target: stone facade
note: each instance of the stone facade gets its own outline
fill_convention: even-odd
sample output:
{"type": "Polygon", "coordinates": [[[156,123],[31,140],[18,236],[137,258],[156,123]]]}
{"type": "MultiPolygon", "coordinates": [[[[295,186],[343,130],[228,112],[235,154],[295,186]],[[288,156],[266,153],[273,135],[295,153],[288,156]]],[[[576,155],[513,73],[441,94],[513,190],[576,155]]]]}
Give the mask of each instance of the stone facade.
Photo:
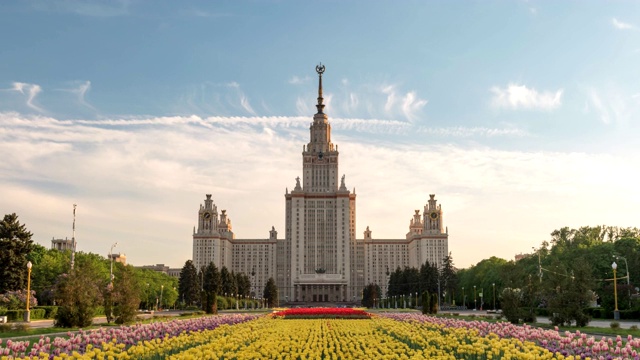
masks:
{"type": "Polygon", "coordinates": [[[316,113],[310,126],[310,138],[302,152],[302,180],[299,176],[292,190],[285,190],[285,238],[279,239],[273,226],[267,239],[235,239],[230,220],[224,209],[219,213],[209,193],[198,211],[198,225],[193,232],[193,262],[198,269],[213,261],[219,267],[225,266],[231,270],[249,275],[255,296],[260,296],[268,279],[272,277],[276,280],[281,301],[308,302],[345,302],[358,300],[366,283],[375,283],[386,289],[389,273],[400,267],[410,266],[418,268],[427,261],[441,265],[443,258],[448,255],[448,231],[443,226],[442,210],[434,195],[430,196],[422,214],[417,209],[410,221],[409,231],[403,239],[373,239],[371,230],[367,226],[363,239],[356,239],[356,193],[346,188],[346,175],[339,176],[339,147],[331,142],[331,125],[324,111],[322,88],[323,66],[318,66],[319,83],[316,113]]]}

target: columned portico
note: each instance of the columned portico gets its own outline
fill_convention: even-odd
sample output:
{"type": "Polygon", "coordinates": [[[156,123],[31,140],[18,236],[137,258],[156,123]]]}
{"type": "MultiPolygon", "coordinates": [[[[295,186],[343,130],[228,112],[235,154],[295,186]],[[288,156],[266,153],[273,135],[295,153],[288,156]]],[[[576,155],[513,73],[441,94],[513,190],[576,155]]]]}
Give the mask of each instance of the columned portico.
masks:
{"type": "Polygon", "coordinates": [[[296,302],[343,302],[348,301],[347,292],[348,282],[339,274],[306,274],[294,281],[294,298],[296,302]]]}

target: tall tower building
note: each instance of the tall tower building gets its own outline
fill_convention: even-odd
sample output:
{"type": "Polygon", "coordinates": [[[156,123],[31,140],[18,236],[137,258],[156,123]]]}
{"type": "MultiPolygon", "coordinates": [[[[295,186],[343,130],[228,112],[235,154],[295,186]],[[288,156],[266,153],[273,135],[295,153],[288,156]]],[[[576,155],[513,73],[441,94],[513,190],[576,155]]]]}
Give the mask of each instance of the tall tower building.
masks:
{"type": "Polygon", "coordinates": [[[298,177],[294,190],[285,193],[285,240],[284,249],[287,254],[291,254],[282,265],[282,281],[279,285],[285,289],[286,297],[300,301],[347,301],[355,291],[352,287],[358,274],[351,271],[355,246],[355,222],[356,196],[346,188],[344,174],[339,184],[338,178],[339,148],[331,142],[331,126],[324,111],[322,81],[322,76],[325,70],[324,66],[320,65],[316,67],[319,78],[317,111],[310,126],[310,137],[307,145],[302,148],[302,185],[298,177]]]}
{"type": "Polygon", "coordinates": [[[409,231],[403,239],[376,239],[372,237],[372,230],[367,226],[362,239],[356,239],[356,194],[346,188],[345,174],[340,175],[338,146],[331,141],[331,125],[324,111],[323,84],[324,65],[318,65],[316,69],[318,80],[317,110],[309,129],[309,142],[302,147],[302,175],[298,177],[292,190],[285,189],[285,222],[284,239],[279,239],[274,225],[268,232],[268,237],[261,239],[236,239],[231,227],[231,222],[224,209],[219,213],[209,194],[198,211],[198,225],[193,232],[193,259],[195,267],[200,268],[212,262],[219,267],[226,266],[230,271],[246,273],[252,281],[252,295],[260,297],[268,278],[274,278],[278,287],[280,301],[287,303],[324,303],[359,302],[365,284],[374,283],[386,290],[390,271],[408,266],[418,268],[427,261],[440,266],[444,257],[448,255],[448,231],[443,226],[442,208],[431,194],[422,214],[416,209],[410,222],[409,231]]]}

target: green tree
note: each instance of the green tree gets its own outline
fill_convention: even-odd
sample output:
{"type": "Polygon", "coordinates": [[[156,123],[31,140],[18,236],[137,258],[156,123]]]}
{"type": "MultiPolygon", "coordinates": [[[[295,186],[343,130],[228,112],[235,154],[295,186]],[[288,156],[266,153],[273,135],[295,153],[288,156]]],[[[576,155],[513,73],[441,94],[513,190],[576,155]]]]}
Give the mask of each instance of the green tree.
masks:
{"type": "Polygon", "coordinates": [[[279,299],[278,294],[278,290],[274,280],[271,276],[267,282],[264,289],[263,294],[263,298],[267,300],[267,306],[270,307],[276,307],[278,304],[279,299]]]}
{"type": "Polygon", "coordinates": [[[205,294],[204,309],[207,313],[212,314],[216,314],[218,310],[217,305],[217,294],[221,291],[222,285],[221,277],[220,273],[214,263],[211,261],[205,270],[204,277],[204,282],[203,287],[205,294]]]}
{"type": "Polygon", "coordinates": [[[91,325],[97,308],[102,303],[102,293],[101,289],[106,286],[106,282],[100,279],[98,270],[90,263],[78,263],[70,273],[61,275],[58,281],[55,291],[55,300],[59,307],[56,316],[55,325],[59,327],[85,327],[91,325]]]}
{"type": "Polygon", "coordinates": [[[586,326],[590,319],[583,311],[591,301],[592,296],[591,289],[593,285],[593,281],[589,262],[582,258],[578,258],[568,267],[561,263],[556,263],[553,267],[553,271],[549,271],[548,279],[544,284],[544,292],[549,312],[553,314],[551,318],[552,324],[557,325],[570,325],[573,320],[579,326],[586,326]]]}
{"type": "Polygon", "coordinates": [[[199,302],[200,296],[200,288],[198,278],[198,273],[192,261],[191,260],[187,260],[180,273],[179,280],[179,295],[185,304],[191,306],[199,302]]]}
{"type": "Polygon", "coordinates": [[[514,324],[518,324],[521,318],[523,318],[523,312],[522,308],[524,304],[524,299],[522,290],[517,288],[518,289],[508,288],[503,288],[500,294],[501,303],[501,307],[503,311],[503,314],[508,321],[514,324]]]}
{"type": "Polygon", "coordinates": [[[232,296],[237,293],[237,289],[235,275],[226,268],[226,266],[223,266],[220,271],[222,284],[222,288],[221,292],[227,296],[232,296]]]}
{"type": "Polygon", "coordinates": [[[26,289],[28,255],[33,249],[32,233],[28,231],[25,225],[19,223],[17,214],[6,214],[1,222],[0,220],[0,293],[17,290],[22,290],[26,289]]]}
{"type": "Polygon", "coordinates": [[[421,296],[422,304],[422,313],[425,314],[429,314],[431,310],[431,305],[430,300],[431,302],[431,297],[428,291],[423,291],[421,296]]]}
{"type": "Polygon", "coordinates": [[[421,267],[419,273],[420,290],[425,291],[432,293],[438,293],[438,283],[440,275],[436,264],[430,264],[427,260],[421,267]]]}
{"type": "Polygon", "coordinates": [[[363,289],[363,294],[362,305],[366,307],[371,308],[378,306],[381,298],[381,290],[379,285],[372,283],[368,285],[363,289]]]}
{"type": "Polygon", "coordinates": [[[31,287],[36,292],[36,296],[40,305],[54,305],[54,289],[56,282],[60,275],[69,271],[70,265],[70,251],[61,251],[54,249],[49,249],[41,256],[33,260],[31,287]]]}
{"type": "Polygon", "coordinates": [[[451,253],[444,258],[442,266],[440,273],[441,290],[446,297],[448,303],[452,303],[454,294],[458,285],[458,281],[451,253]]]}
{"type": "Polygon", "coordinates": [[[116,324],[123,324],[135,321],[140,301],[139,281],[137,280],[132,266],[126,266],[115,274],[112,291],[113,299],[113,312],[116,324]]]}

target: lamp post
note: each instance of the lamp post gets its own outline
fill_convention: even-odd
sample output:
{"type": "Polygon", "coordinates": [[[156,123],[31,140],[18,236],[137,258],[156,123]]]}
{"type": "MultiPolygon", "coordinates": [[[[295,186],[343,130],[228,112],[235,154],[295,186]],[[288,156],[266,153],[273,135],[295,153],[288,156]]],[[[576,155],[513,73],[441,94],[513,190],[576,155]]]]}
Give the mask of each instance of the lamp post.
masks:
{"type": "Polygon", "coordinates": [[[477,310],[477,306],[476,291],[476,287],[475,285],[473,286],[474,290],[474,310],[477,310]]]}
{"type": "Polygon", "coordinates": [[[416,292],[415,295],[415,302],[414,307],[416,307],[417,309],[418,303],[418,292],[416,292]]]}
{"type": "Polygon", "coordinates": [[[113,274],[113,248],[117,246],[118,245],[118,241],[111,246],[109,255],[110,261],[110,281],[112,285],[114,277],[113,274]]]}
{"type": "Polygon", "coordinates": [[[631,293],[630,280],[630,275],[629,273],[627,260],[626,258],[622,256],[614,255],[614,258],[618,259],[620,258],[624,260],[625,264],[626,275],[627,283],[628,293],[629,309],[631,306],[631,296],[630,291],[631,293]]]}
{"type": "Polygon", "coordinates": [[[463,304],[463,308],[466,309],[466,305],[465,298],[466,300],[464,289],[464,285],[462,288],[463,304]]]}
{"type": "Polygon", "coordinates": [[[496,308],[495,301],[496,300],[495,283],[492,283],[493,287],[493,309],[495,312],[496,308]]]}
{"type": "Polygon", "coordinates": [[[614,261],[612,264],[613,273],[614,279],[613,277],[614,285],[614,299],[615,305],[614,316],[614,320],[619,320],[620,316],[618,308],[617,295],[617,282],[616,275],[617,265],[614,261]]]}
{"type": "Polygon", "coordinates": [[[26,322],[30,322],[30,299],[31,295],[30,288],[30,276],[31,272],[32,264],[29,260],[27,263],[28,276],[26,300],[26,311],[24,315],[24,321],[26,322]]]}
{"type": "Polygon", "coordinates": [[[161,285],[160,303],[160,310],[162,310],[163,306],[163,300],[162,302],[163,295],[163,291],[164,285],[161,285]]]}

